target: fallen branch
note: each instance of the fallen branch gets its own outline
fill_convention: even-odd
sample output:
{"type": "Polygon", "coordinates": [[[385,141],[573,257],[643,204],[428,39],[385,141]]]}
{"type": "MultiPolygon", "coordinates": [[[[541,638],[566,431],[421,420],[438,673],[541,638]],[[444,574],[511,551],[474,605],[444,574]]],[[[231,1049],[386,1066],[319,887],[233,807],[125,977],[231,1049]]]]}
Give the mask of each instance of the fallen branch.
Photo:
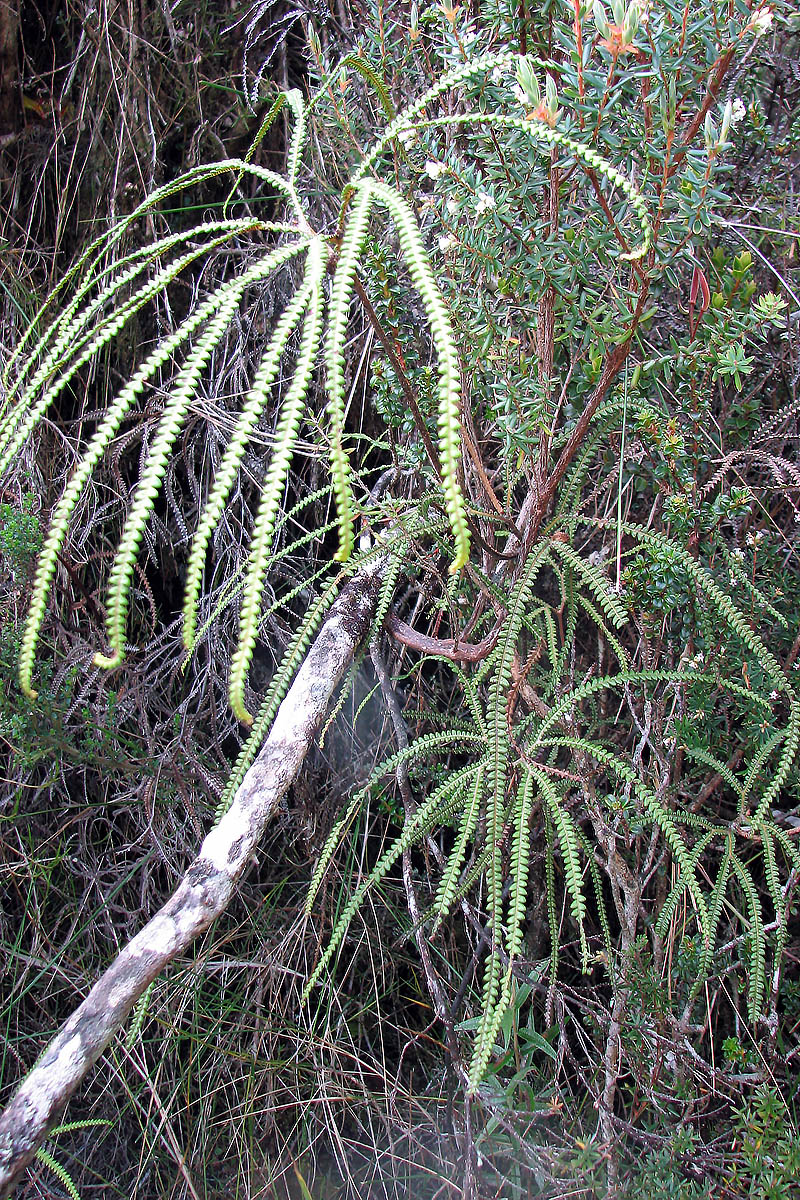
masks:
{"type": "Polygon", "coordinates": [[[206,837],[197,856],[171,898],[118,955],[47,1048],[0,1117],[0,1197],[6,1197],[61,1114],[72,1094],[104,1051],[150,983],[227,908],[239,880],[281,800],[297,776],[334,691],[352,661],[355,649],[367,633],[375,606],[384,559],[377,557],[355,575],[335,602],[278,711],[269,736],[236,793],[230,809],[206,837]]]}

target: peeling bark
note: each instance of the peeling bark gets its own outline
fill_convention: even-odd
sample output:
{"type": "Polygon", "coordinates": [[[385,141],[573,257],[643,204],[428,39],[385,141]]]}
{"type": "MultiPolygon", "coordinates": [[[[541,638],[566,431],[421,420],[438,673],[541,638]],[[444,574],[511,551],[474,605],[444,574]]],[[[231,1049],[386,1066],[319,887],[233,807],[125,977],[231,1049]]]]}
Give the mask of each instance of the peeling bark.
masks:
{"type": "Polygon", "coordinates": [[[296,777],[325,714],[333,692],[350,665],[356,648],[368,631],[375,606],[384,561],[379,557],[355,575],[335,602],[278,711],[268,738],[243,780],[227,813],[206,837],[197,856],[171,898],[119,954],[64,1025],[19,1088],[0,1118],[0,1197],[6,1197],[61,1114],[72,1094],[104,1051],[152,980],[227,908],[235,887],[281,800],[296,777]]]}

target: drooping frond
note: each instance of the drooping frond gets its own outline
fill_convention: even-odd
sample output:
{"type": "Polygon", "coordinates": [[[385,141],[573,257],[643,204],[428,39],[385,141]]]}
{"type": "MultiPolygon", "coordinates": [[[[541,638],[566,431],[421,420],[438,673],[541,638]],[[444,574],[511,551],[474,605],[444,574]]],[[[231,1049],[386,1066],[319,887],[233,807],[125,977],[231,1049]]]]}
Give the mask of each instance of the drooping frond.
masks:
{"type": "Polygon", "coordinates": [[[316,286],[312,272],[310,248],[315,244],[314,239],[276,250],[270,257],[275,269],[308,248],[306,277],[275,325],[221,461],[215,473],[212,487],[195,532],[186,573],[183,614],[183,640],[187,649],[191,650],[194,644],[197,606],[202,582],[202,574],[209,541],[222,513],[248,445],[250,437],[267,403],[279,369],[281,359],[289,339],[309,301],[316,286]]]}
{"type": "Polygon", "coordinates": [[[230,688],[230,705],[238,719],[249,725],[254,721],[244,706],[244,684],[255,644],[264,583],[273,533],[284,484],[296,441],[303,407],[315,364],[323,317],[322,284],[326,261],[325,249],[321,239],[316,238],[310,243],[307,262],[307,282],[310,294],[302,340],[291,385],[281,409],[269,468],[256,518],[242,602],[238,640],[231,667],[230,688]]]}
{"type": "Polygon", "coordinates": [[[463,497],[458,479],[461,439],[461,391],[458,355],[448,312],[432,270],[415,217],[408,203],[392,189],[377,180],[368,180],[361,185],[387,209],[394,222],[403,255],[413,283],[419,293],[425,307],[438,360],[438,425],[440,462],[446,509],[455,543],[455,555],[450,567],[451,574],[459,571],[469,560],[470,542],[463,497]]]}
{"type": "Polygon", "coordinates": [[[325,346],[325,354],[328,397],[328,413],[332,482],[339,520],[339,547],[335,556],[336,561],[346,562],[353,550],[353,499],[350,481],[350,464],[344,445],[345,402],[344,351],[348,318],[356,271],[367,234],[371,199],[369,188],[363,188],[357,191],[350,210],[339,250],[336,269],[331,287],[325,346]]]}

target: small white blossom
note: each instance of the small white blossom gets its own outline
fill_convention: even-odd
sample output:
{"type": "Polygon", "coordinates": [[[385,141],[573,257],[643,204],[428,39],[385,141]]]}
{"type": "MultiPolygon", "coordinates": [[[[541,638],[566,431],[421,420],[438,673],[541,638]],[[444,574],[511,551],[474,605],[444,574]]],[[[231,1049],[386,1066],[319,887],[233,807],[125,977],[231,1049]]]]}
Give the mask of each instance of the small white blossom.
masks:
{"type": "Polygon", "coordinates": [[[446,202],[446,206],[449,213],[454,216],[457,215],[460,210],[459,202],[455,196],[449,196],[446,202]]]}
{"type": "Polygon", "coordinates": [[[505,77],[506,71],[498,65],[492,71],[490,77],[491,82],[495,84],[501,83],[505,77]]]}
{"type": "Polygon", "coordinates": [[[530,101],[525,90],[519,85],[514,86],[514,94],[519,103],[526,109],[530,107],[530,101]]]}
{"type": "Polygon", "coordinates": [[[744,558],[744,551],[740,548],[735,548],[731,553],[733,558],[741,562],[744,558]]]}
{"type": "Polygon", "coordinates": [[[771,700],[775,700],[779,698],[779,693],[777,689],[770,692],[769,697],[771,700]]]}
{"type": "Polygon", "coordinates": [[[753,13],[748,24],[747,28],[753,32],[756,38],[760,37],[769,31],[773,23],[774,15],[768,5],[762,5],[753,13]]]}
{"type": "Polygon", "coordinates": [[[737,123],[743,119],[746,114],[746,107],[740,97],[736,97],[733,101],[732,106],[731,125],[735,127],[737,123]]]}
{"type": "Polygon", "coordinates": [[[477,197],[476,214],[480,215],[488,209],[492,209],[496,208],[496,201],[492,196],[485,192],[479,192],[477,197]]]}
{"type": "Polygon", "coordinates": [[[432,160],[428,160],[425,165],[425,172],[432,180],[436,180],[441,176],[445,169],[445,165],[443,163],[432,160]]]}
{"type": "Polygon", "coordinates": [[[444,253],[456,245],[456,240],[452,235],[444,234],[438,238],[438,246],[440,251],[444,253]]]}

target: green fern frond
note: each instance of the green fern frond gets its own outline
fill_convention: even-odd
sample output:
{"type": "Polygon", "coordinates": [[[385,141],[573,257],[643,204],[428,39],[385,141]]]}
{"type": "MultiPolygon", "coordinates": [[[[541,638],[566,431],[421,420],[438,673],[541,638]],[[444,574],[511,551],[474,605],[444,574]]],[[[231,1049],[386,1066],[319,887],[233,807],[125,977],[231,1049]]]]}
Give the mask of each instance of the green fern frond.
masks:
{"type": "Polygon", "coordinates": [[[466,855],[468,845],[474,836],[482,804],[485,772],[485,763],[480,763],[477,769],[469,768],[470,778],[474,770],[474,781],[462,814],[454,846],[450,852],[437,892],[433,908],[435,915],[432,935],[435,933],[454,902],[458,880],[466,855]]]}
{"type": "Polygon", "coordinates": [[[747,998],[749,1020],[754,1022],[762,1009],[766,984],[766,952],[761,903],[754,883],[748,870],[736,856],[732,854],[731,861],[732,869],[738,880],[745,900],[749,918],[749,967],[747,983],[748,987],[747,998]]]}
{"type": "Polygon", "coordinates": [[[156,982],[154,979],[139,999],[133,1009],[131,1024],[125,1039],[126,1050],[131,1050],[135,1044],[145,1020],[156,982]]]}
{"type": "Polygon", "coordinates": [[[579,604],[591,619],[599,633],[605,638],[624,670],[628,670],[630,666],[630,659],[628,654],[621,642],[609,629],[602,615],[590,600],[580,592],[577,598],[579,604]]]}
{"type": "Polygon", "coordinates": [[[367,232],[372,197],[368,186],[357,191],[348,215],[330,293],[329,314],[325,342],[325,355],[328,397],[328,413],[332,482],[339,520],[340,538],[335,560],[345,563],[353,550],[353,499],[350,481],[350,464],[344,445],[345,400],[344,351],[349,312],[355,277],[367,232]]]}
{"type": "Polygon", "coordinates": [[[402,251],[411,279],[423,302],[430,326],[438,363],[438,426],[440,463],[446,510],[455,544],[455,555],[449,571],[454,574],[469,561],[470,539],[463,497],[458,479],[461,439],[461,391],[458,355],[448,312],[434,276],[413,211],[408,203],[391,188],[376,180],[368,180],[359,186],[385,207],[393,219],[402,251]]]}
{"type": "Polygon", "coordinates": [[[546,774],[535,767],[531,767],[548,807],[551,818],[559,839],[567,889],[570,900],[570,910],[579,932],[583,968],[586,969],[589,958],[585,932],[585,917],[586,909],[579,851],[580,841],[576,827],[570,815],[564,807],[551,781],[546,774]]]}
{"type": "Polygon", "coordinates": [[[379,763],[358,793],[362,798],[382,778],[395,772],[400,765],[407,764],[426,758],[445,747],[459,747],[463,749],[471,749],[482,744],[485,739],[471,727],[450,724],[446,730],[433,732],[419,737],[407,746],[379,763]]]}
{"type": "Polygon", "coordinates": [[[584,584],[593,594],[606,618],[616,629],[620,629],[628,623],[628,616],[618,597],[612,589],[608,578],[603,571],[592,565],[576,552],[571,545],[553,539],[551,546],[552,550],[571,566],[584,584]]]}
{"type": "MultiPolygon", "coordinates": [[[[231,232],[226,231],[210,241],[175,258],[141,286],[124,304],[119,304],[94,327],[90,327],[94,311],[78,314],[61,335],[52,353],[47,355],[13,405],[0,430],[0,471],[6,471],[19,450],[49,408],[82,367],[93,360],[101,349],[114,338],[136,312],[161,291],[189,265],[230,240],[231,232]]],[[[9,401],[14,395],[21,382],[24,370],[33,360],[23,363],[23,371],[9,390],[9,401]]],[[[114,280],[115,286],[123,286],[126,280],[114,280]]],[[[102,301],[114,298],[112,293],[102,301]]]]}
{"type": "MultiPolygon", "coordinates": [[[[194,536],[186,572],[183,611],[183,641],[187,650],[192,650],[195,639],[197,608],[208,544],[221,516],[252,433],[267,402],[278,372],[282,356],[291,335],[319,282],[314,282],[308,257],[306,267],[306,278],[276,323],[227,446],[214,476],[214,481],[194,536]]],[[[274,250],[267,261],[275,271],[314,244],[317,238],[274,250]]]]}
{"type": "Polygon", "coordinates": [[[363,796],[359,793],[353,797],[340,818],[334,825],[324,843],[318,860],[311,877],[304,906],[305,913],[310,916],[316,896],[328,866],[357,813],[363,804],[363,796]]]}
{"type": "Polygon", "coordinates": [[[50,1152],[41,1147],[36,1150],[36,1158],[47,1166],[59,1179],[72,1200],[80,1200],[80,1194],[77,1188],[68,1172],[53,1156],[50,1152]]]}
{"type": "Polygon", "coordinates": [[[249,725],[254,721],[244,704],[244,684],[255,645],[264,583],[274,529],[286,477],[296,442],[304,404],[314,367],[322,327],[323,305],[322,283],[327,256],[321,239],[315,239],[308,245],[307,278],[310,296],[303,334],[291,385],[282,406],[276,432],[272,455],[255,522],[241,609],[238,641],[232,660],[229,695],[232,710],[238,719],[249,725]]]}
{"type": "Polygon", "coordinates": [[[727,765],[705,748],[686,744],[683,748],[684,754],[688,757],[704,764],[719,774],[738,796],[742,797],[742,785],[727,765]]]}
{"type": "Polygon", "coordinates": [[[348,899],[332,930],[328,944],[305,986],[300,1003],[305,1003],[318,980],[329,964],[369,891],[379,884],[400,856],[436,824],[449,816],[461,803],[460,789],[453,790],[452,781],[448,780],[439,788],[407,818],[401,833],[380,858],[372,870],[348,899]]]}
{"type": "MultiPolygon", "coordinates": [[[[705,936],[708,926],[708,916],[707,905],[691,862],[691,855],[681,835],[677,816],[664,807],[656,793],[639,779],[632,767],[607,748],[583,738],[563,736],[559,738],[536,739],[538,744],[544,746],[556,746],[583,752],[600,763],[608,767],[623,781],[630,784],[651,819],[661,830],[676,862],[681,870],[698,911],[701,926],[705,936]]],[[[687,814],[680,814],[680,821],[687,821],[687,814]]]]}
{"type": "Polygon", "coordinates": [[[269,688],[250,731],[249,735],[237,758],[219,802],[215,815],[216,825],[228,810],[247,771],[255,759],[279,708],[305,655],[311,640],[339,592],[344,573],[340,572],[329,582],[319,598],[311,605],[298,629],[285,651],[282,659],[270,682],[269,688]]]}
{"type": "MultiPolygon", "coordinates": [[[[127,413],[156,373],[171,360],[193,333],[211,319],[230,294],[231,284],[223,284],[150,353],[109,407],[99,427],[93,436],[51,517],[51,522],[37,566],[28,615],[20,650],[19,665],[20,687],[32,700],[37,696],[31,684],[36,646],[45,612],[46,604],[60,549],[66,536],[70,516],[93,470],[127,413]]],[[[246,274],[247,283],[254,282],[265,268],[263,260],[246,274]]]]}

